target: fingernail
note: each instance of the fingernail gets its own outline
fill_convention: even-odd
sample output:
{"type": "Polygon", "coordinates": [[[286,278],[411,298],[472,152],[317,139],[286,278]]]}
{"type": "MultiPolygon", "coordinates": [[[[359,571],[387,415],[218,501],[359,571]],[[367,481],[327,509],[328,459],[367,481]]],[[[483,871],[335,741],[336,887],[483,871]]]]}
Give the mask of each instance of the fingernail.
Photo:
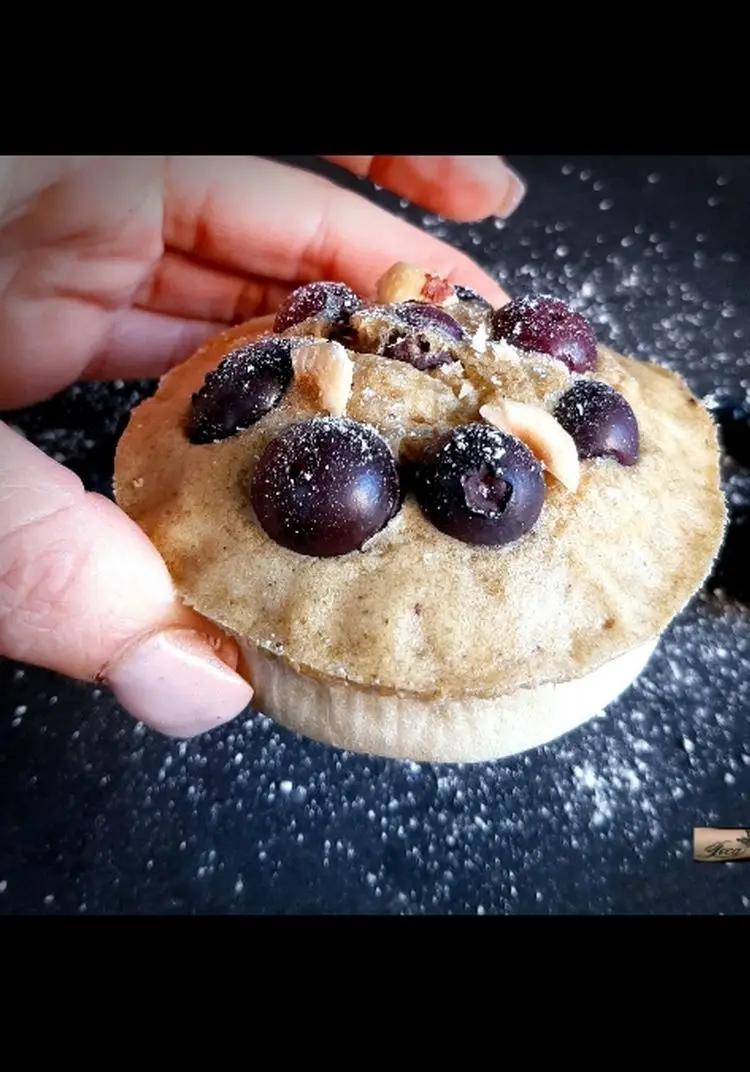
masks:
{"type": "Polygon", "coordinates": [[[127,648],[122,655],[106,668],[103,676],[119,703],[132,715],[154,730],[173,737],[189,737],[205,732],[230,720],[246,707],[252,697],[252,688],[228,663],[236,665],[237,649],[233,641],[225,640],[220,646],[193,630],[177,627],[162,630],[127,648]],[[219,657],[220,651],[226,661],[219,657]]]}
{"type": "Polygon", "coordinates": [[[516,171],[504,162],[507,175],[506,188],[500,204],[495,211],[495,215],[505,219],[513,213],[525,196],[526,190],[526,184],[516,171]]]}

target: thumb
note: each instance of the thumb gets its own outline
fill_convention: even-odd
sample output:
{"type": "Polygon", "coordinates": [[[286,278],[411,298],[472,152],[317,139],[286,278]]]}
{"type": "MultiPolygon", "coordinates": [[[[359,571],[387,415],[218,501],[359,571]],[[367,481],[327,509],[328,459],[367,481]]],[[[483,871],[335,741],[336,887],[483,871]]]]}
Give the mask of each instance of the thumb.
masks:
{"type": "Polygon", "coordinates": [[[165,564],[142,530],[106,498],[85,492],[79,479],[0,422],[0,654],[83,679],[106,681],[123,707],[151,727],[173,736],[191,736],[214,727],[237,715],[251,699],[252,689],[235,671],[239,658],[236,643],[178,601],[165,564]]]}

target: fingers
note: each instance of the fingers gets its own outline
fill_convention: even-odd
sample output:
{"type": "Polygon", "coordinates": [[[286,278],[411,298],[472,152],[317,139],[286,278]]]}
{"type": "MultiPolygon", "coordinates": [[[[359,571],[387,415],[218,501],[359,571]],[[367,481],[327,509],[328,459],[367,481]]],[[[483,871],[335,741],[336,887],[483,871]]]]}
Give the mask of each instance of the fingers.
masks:
{"type": "Polygon", "coordinates": [[[162,255],[163,158],[32,159],[15,163],[13,192],[0,225],[0,408],[15,408],[49,396],[75,380],[105,350],[114,321],[121,310],[130,306],[135,292],[162,255]]]}
{"type": "Polygon", "coordinates": [[[463,254],[360,197],[304,171],[259,158],[192,158],[173,158],[168,165],[164,225],[166,246],[235,272],[296,283],[318,279],[343,280],[365,296],[372,294],[377,278],[397,259],[416,262],[435,272],[476,289],[496,305],[508,297],[488,275],[463,254]]]}
{"type": "Polygon", "coordinates": [[[157,730],[170,736],[191,737],[217,727],[240,713],[249,704],[253,690],[233,669],[237,662],[235,648],[231,664],[223,650],[221,658],[205,637],[193,629],[170,627],[146,636],[106,668],[106,680],[120,703],[132,715],[157,730]]]}
{"type": "Polygon", "coordinates": [[[320,278],[343,279],[364,296],[373,295],[377,278],[397,259],[415,262],[482,292],[495,305],[507,298],[497,284],[466,256],[361,198],[305,171],[255,158],[191,158],[167,162],[144,160],[76,161],[26,212],[5,223],[2,239],[10,252],[0,265],[0,352],[24,358],[0,360],[0,408],[16,408],[51,395],[77,378],[132,377],[157,375],[189,355],[209,335],[232,321],[264,313],[277,304],[291,287],[320,278]],[[169,249],[163,257],[162,221],[169,249]]]}
{"type": "Polygon", "coordinates": [[[147,378],[161,375],[188,357],[208,338],[227,327],[224,322],[184,319],[135,308],[123,310],[115,317],[104,345],[98,348],[95,355],[83,371],[80,378],[90,380],[147,378]]]}
{"type": "Polygon", "coordinates": [[[135,295],[135,305],[153,312],[233,323],[274,312],[290,290],[290,285],[266,279],[239,275],[201,264],[179,253],[166,252],[150,277],[135,295]]]}
{"type": "Polygon", "coordinates": [[[98,677],[110,684],[119,701],[134,715],[162,732],[182,737],[200,733],[230,719],[248,704],[253,691],[235,671],[238,656],[235,644],[178,602],[166,566],[143,532],[108,499],[85,492],[77,478],[0,422],[0,653],[90,681],[98,677]]]}
{"type": "MultiPolygon", "coordinates": [[[[57,331],[47,333],[43,329],[44,317],[38,319],[40,330],[25,338],[26,346],[7,351],[23,353],[23,361],[0,363],[0,409],[18,408],[49,396],[75,379],[89,380],[146,378],[160,375],[189,356],[209,337],[226,328],[226,322],[181,318],[133,308],[105,313],[91,306],[74,310],[68,307],[50,318],[49,322],[57,331]],[[49,346],[49,338],[61,339],[59,348],[49,346]]],[[[3,348],[10,337],[10,331],[0,332],[0,344],[3,348]]]]}
{"type": "Polygon", "coordinates": [[[397,194],[445,217],[461,221],[475,221],[493,214],[506,218],[517,208],[525,194],[525,184],[518,174],[498,156],[404,156],[328,156],[324,158],[362,177],[366,177],[397,194]]]}

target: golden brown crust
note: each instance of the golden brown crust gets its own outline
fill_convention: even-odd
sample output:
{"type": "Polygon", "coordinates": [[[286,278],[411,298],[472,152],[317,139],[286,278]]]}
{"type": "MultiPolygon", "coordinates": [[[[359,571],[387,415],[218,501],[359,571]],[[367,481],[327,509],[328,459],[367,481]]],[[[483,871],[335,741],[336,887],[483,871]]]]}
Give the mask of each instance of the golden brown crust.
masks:
{"type": "MultiPolygon", "coordinates": [[[[610,460],[584,461],[576,494],[549,479],[544,508],[535,530],[507,548],[479,548],[453,540],[431,527],[410,497],[394,520],[360,552],[328,560],[300,556],[275,545],[254,522],[243,488],[264,445],[287,424],[314,414],[311,402],[292,386],[281,405],[247,431],[216,444],[191,446],[181,429],[191,395],[224,354],[239,342],[271,330],[270,317],[225,332],[164,378],[156,395],[135,410],[116,454],[117,501],[143,527],[161,551],[186,602],[237,635],[284,655],[292,666],[322,680],[346,680],[381,691],[429,697],[505,695],[521,688],[577,678],[658,635],[702,582],[720,545],[725,517],[713,420],[675,373],[601,349],[596,378],[614,385],[631,403],[641,428],[641,459],[627,469],[610,460]]],[[[352,355],[356,366],[347,415],[378,427],[392,445],[413,447],[442,429],[477,418],[480,403],[498,389],[520,400],[551,406],[570,380],[558,361],[519,357],[501,346],[463,361],[468,381],[452,366],[432,376],[398,362],[369,355],[352,355]]]]}

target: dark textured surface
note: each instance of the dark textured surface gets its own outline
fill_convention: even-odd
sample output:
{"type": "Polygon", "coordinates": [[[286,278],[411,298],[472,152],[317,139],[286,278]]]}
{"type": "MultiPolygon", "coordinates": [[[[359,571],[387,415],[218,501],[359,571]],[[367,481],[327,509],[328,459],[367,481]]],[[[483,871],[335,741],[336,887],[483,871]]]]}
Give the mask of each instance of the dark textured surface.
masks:
{"type": "MultiPolygon", "coordinates": [[[[692,827],[705,824],[750,826],[750,633],[747,558],[749,489],[748,430],[750,216],[747,211],[750,158],[517,158],[513,162],[530,182],[526,203],[507,225],[456,226],[382,199],[481,259],[512,291],[546,291],[571,301],[592,319],[601,340],[628,354],[656,358],[679,369],[724,418],[735,461],[725,467],[734,520],[714,584],[698,596],[667,632],[645,675],[608,713],[551,745],[506,762],[468,767],[429,767],[351,756],[297,738],[258,716],[248,716],[193,743],[159,739],[126,717],[105,692],[40,671],[0,662],[0,913],[173,912],[746,913],[750,907],[750,864],[698,865],[690,857],[692,827]]],[[[90,488],[108,490],[114,444],[128,407],[148,389],[119,385],[75,388],[55,400],[11,417],[41,447],[76,469],[90,488]]]]}

